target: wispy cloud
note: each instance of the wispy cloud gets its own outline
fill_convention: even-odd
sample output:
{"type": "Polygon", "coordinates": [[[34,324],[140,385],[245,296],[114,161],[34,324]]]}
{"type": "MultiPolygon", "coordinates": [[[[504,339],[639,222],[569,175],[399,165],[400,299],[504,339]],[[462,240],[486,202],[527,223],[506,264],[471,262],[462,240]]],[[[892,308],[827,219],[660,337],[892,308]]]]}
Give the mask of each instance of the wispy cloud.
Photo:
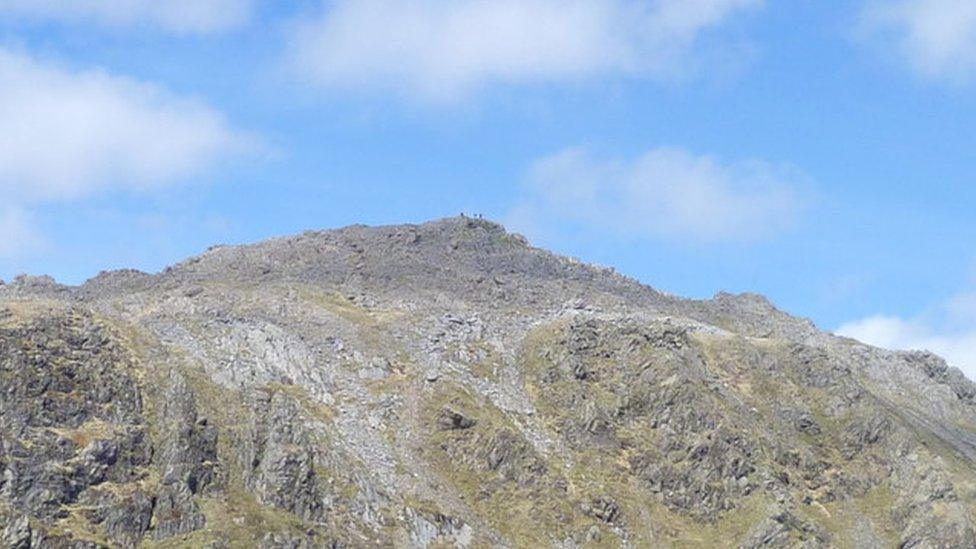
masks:
{"type": "Polygon", "coordinates": [[[878,347],[899,350],[923,350],[933,352],[943,357],[952,365],[961,369],[971,379],[976,380],[976,292],[965,292],[957,295],[936,307],[930,312],[915,318],[903,318],[895,316],[877,315],[847,323],[836,330],[837,334],[853,338],[878,347]]]}
{"type": "Polygon", "coordinates": [[[251,19],[254,9],[254,0],[24,0],[0,0],[0,17],[14,17],[34,20],[92,24],[108,27],[155,27],[168,32],[183,34],[200,34],[218,32],[241,26],[251,19]]]}
{"type": "Polygon", "coordinates": [[[530,232],[565,222],[582,224],[590,229],[643,238],[674,239],[692,243],[752,240],[769,236],[789,228],[796,220],[805,205],[806,177],[794,169],[759,161],[724,163],[710,156],[699,156],[678,148],[658,148],[630,161],[593,159],[584,149],[571,149],[538,161],[532,168],[522,197],[512,213],[514,223],[531,220],[530,232]]]}
{"type": "Polygon", "coordinates": [[[882,2],[876,0],[869,3],[863,14],[861,23],[862,31],[909,64],[917,73],[926,78],[955,81],[969,79],[976,75],[976,3],[971,0],[894,0],[882,2]]]}
{"type": "Polygon", "coordinates": [[[734,15],[762,4],[762,0],[421,0],[406,2],[395,0],[336,0],[319,19],[297,23],[292,43],[290,64],[296,72],[312,84],[328,87],[349,88],[374,87],[434,100],[454,99],[490,84],[573,81],[596,76],[619,75],[665,78],[688,70],[700,34],[721,25],[734,15]]]}
{"type": "MultiPolygon", "coordinates": [[[[39,61],[26,55],[0,49],[0,158],[0,195],[8,207],[25,208],[48,202],[73,199],[111,190],[145,190],[173,184],[204,173],[224,159],[255,148],[257,139],[231,128],[220,113],[198,101],[177,96],[157,86],[95,70],[77,71],[52,63],[39,61]]],[[[27,235],[27,216],[7,211],[4,226],[10,235],[27,235]]]]}
{"type": "Polygon", "coordinates": [[[7,206],[0,208],[0,258],[13,258],[39,248],[43,243],[43,239],[36,231],[27,213],[21,209],[8,204],[7,206]]]}

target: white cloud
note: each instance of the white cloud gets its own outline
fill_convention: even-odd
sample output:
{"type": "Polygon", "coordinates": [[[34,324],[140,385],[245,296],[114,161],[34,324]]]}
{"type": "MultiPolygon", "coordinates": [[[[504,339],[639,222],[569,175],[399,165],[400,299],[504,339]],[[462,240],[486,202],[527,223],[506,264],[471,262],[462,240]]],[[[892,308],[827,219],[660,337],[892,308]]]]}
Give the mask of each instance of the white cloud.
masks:
{"type": "Polygon", "coordinates": [[[416,0],[336,0],[320,19],[297,24],[292,45],[292,67],[311,83],[331,87],[377,86],[431,99],[451,99],[492,83],[507,84],[576,80],[599,75],[616,74],[664,77],[686,70],[691,61],[689,57],[703,31],[719,26],[737,12],[763,4],[761,0],[416,0]]]}
{"type": "Polygon", "coordinates": [[[971,0],[896,0],[883,2],[876,1],[869,4],[863,15],[862,25],[869,35],[880,39],[882,44],[894,50],[899,57],[903,58],[921,75],[927,78],[956,80],[969,78],[976,74],[976,3],[971,0]]]}
{"type": "Polygon", "coordinates": [[[874,346],[898,350],[923,350],[935,353],[946,359],[949,364],[959,368],[971,379],[976,380],[976,299],[972,293],[957,295],[941,306],[932,314],[912,319],[878,315],[845,324],[836,330],[836,334],[855,339],[874,346]]]}
{"type": "Polygon", "coordinates": [[[0,189],[3,195],[22,202],[71,198],[111,188],[144,189],[172,183],[202,172],[221,158],[247,148],[249,138],[232,130],[219,113],[201,103],[176,96],[158,87],[98,71],[75,72],[52,64],[42,63],[23,55],[0,50],[0,156],[0,189]]]}
{"type": "Polygon", "coordinates": [[[0,0],[0,17],[16,17],[72,23],[92,23],[109,27],[155,26],[167,31],[182,34],[197,34],[221,31],[240,26],[248,22],[252,16],[254,0],[0,0]]]}
{"type": "Polygon", "coordinates": [[[689,242],[741,241],[765,237],[791,227],[804,206],[803,193],[805,178],[794,170],[759,161],[723,163],[709,156],[697,156],[681,149],[659,148],[648,152],[633,161],[595,161],[584,149],[570,149],[539,161],[532,167],[524,196],[512,214],[515,224],[520,219],[531,219],[535,228],[564,222],[579,223],[593,229],[646,238],[668,238],[689,242]]]}
{"type": "Polygon", "coordinates": [[[4,208],[2,226],[7,242],[3,249],[12,252],[14,239],[28,244],[32,240],[28,217],[22,209],[54,201],[69,200],[111,190],[146,190],[180,182],[203,173],[226,157],[254,149],[256,139],[231,129],[219,113],[200,102],[176,96],[159,87],[99,71],[75,71],[0,48],[0,194],[4,208]]]}

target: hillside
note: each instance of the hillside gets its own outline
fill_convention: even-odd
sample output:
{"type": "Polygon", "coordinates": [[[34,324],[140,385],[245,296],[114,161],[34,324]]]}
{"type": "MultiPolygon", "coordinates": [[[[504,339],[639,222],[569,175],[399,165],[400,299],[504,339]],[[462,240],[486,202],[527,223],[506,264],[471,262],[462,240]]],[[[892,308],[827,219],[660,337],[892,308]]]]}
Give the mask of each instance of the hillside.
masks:
{"type": "Polygon", "coordinates": [[[782,313],[761,296],[720,294],[708,301],[681,300],[614,273],[540,250],[489,221],[453,218],[420,225],[351,227],[235,247],[217,247],[155,275],[132,271],[106,272],[78,287],[64,287],[47,278],[23,277],[0,287],[0,542],[9,547],[672,547],[976,547],[976,385],[932,354],[890,352],[818,331],[811,322],[782,313]]]}

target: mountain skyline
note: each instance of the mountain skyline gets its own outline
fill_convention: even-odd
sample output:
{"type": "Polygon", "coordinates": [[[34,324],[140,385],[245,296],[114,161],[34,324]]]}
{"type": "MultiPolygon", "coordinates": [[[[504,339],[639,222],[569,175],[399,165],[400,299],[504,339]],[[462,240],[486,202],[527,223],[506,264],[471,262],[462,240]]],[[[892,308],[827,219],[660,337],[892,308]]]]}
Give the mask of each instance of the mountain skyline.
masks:
{"type": "Polygon", "coordinates": [[[720,291],[763,293],[784,309],[813,319],[819,326],[892,348],[931,348],[976,377],[976,230],[971,128],[976,124],[976,8],[961,0],[855,0],[814,6],[755,0],[422,1],[94,0],[83,2],[0,0],[0,181],[0,280],[27,272],[76,285],[104,270],[131,267],[153,272],[218,242],[233,244],[354,223],[385,224],[478,213],[503,222],[539,246],[608,266],[670,293],[703,298],[720,291]]]}
{"type": "Polygon", "coordinates": [[[755,294],[722,294],[698,301],[663,293],[608,269],[551,253],[485,219],[455,217],[417,224],[312,231],[244,246],[216,246],[152,275],[131,270],[106,272],[76,288],[29,276],[0,287],[1,469],[0,544],[11,547],[258,547],[263,549],[333,547],[676,547],[803,548],[972,547],[976,541],[976,385],[932,353],[888,351],[823,332],[755,294]]]}

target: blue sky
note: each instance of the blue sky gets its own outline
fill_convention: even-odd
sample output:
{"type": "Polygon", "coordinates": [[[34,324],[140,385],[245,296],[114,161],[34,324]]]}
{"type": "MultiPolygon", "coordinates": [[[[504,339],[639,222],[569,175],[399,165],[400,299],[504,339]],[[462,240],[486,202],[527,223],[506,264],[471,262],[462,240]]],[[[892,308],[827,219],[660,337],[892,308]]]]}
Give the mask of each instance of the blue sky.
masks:
{"type": "Polygon", "coordinates": [[[976,4],[965,0],[854,0],[839,2],[786,2],[771,0],[311,0],[297,1],[227,0],[0,0],[0,278],[45,273],[76,284],[104,269],[131,267],[154,271],[216,243],[242,243],[316,228],[421,221],[465,212],[482,213],[528,235],[532,243],[615,268],[667,292],[703,298],[719,290],[761,292],[788,311],[812,318],[821,326],[888,347],[935,349],[976,378],[976,154],[976,4]]]}

